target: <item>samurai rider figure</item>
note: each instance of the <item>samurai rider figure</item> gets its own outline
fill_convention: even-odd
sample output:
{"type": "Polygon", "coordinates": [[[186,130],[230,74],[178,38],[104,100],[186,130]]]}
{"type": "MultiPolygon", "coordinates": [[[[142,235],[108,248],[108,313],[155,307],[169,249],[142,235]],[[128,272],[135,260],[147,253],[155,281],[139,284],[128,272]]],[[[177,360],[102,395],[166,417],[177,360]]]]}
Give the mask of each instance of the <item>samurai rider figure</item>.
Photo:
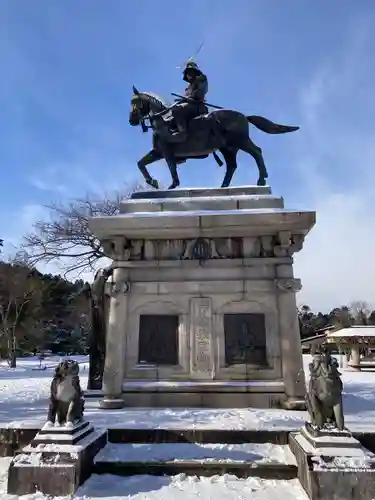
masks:
{"type": "Polygon", "coordinates": [[[187,126],[190,120],[200,115],[207,113],[207,108],[204,103],[206,95],[208,91],[208,81],[206,76],[204,75],[195,62],[189,60],[183,72],[183,80],[187,82],[188,84],[184,94],[186,99],[172,108],[172,114],[177,126],[177,132],[173,135],[177,135],[180,140],[186,140],[187,126]]]}

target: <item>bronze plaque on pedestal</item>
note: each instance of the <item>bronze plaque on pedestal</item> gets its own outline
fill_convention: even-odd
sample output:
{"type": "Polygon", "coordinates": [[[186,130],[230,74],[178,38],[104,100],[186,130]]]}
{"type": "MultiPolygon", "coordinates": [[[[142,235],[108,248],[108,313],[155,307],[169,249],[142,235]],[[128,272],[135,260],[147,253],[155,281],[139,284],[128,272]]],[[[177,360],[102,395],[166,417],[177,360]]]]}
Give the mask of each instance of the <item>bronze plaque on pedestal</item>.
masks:
{"type": "Polygon", "coordinates": [[[177,365],[179,361],[178,356],[178,339],[179,317],[176,315],[141,315],[139,326],[139,338],[138,361],[140,363],[156,365],[177,365]]]}
{"type": "Polygon", "coordinates": [[[246,313],[234,314],[224,314],[225,357],[226,365],[247,364],[267,365],[266,348],[266,341],[265,318],[264,314],[256,313],[246,313]]]}

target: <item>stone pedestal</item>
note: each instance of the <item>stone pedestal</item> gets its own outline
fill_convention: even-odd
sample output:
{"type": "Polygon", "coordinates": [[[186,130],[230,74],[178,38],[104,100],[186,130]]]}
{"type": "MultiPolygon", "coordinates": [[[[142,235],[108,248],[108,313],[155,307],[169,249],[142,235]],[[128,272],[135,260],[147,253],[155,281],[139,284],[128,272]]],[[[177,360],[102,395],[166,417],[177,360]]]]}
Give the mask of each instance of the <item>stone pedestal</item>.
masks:
{"type": "Polygon", "coordinates": [[[303,487],[311,500],[330,500],[334,499],[347,500],[372,500],[375,496],[375,455],[361,446],[359,442],[353,437],[349,431],[325,432],[316,431],[310,426],[306,426],[299,432],[289,434],[289,442],[291,450],[295,455],[298,467],[298,477],[303,487]]]}
{"type": "Polygon", "coordinates": [[[110,307],[103,386],[104,398],[101,406],[109,408],[121,406],[121,398],[126,405],[152,406],[277,407],[300,408],[304,401],[305,385],[295,296],[302,284],[293,276],[293,254],[302,249],[304,238],[315,222],[315,213],[285,209],[283,198],[272,195],[269,187],[246,186],[223,189],[193,189],[134,193],[132,199],[123,200],[119,216],[94,218],[89,221],[90,230],[100,239],[106,255],[112,259],[116,270],[110,307]]]}
{"type": "Polygon", "coordinates": [[[44,427],[35,437],[32,442],[13,458],[9,468],[8,477],[8,494],[23,495],[39,492],[53,496],[62,496],[74,494],[77,488],[88,478],[91,473],[94,457],[107,441],[106,430],[95,430],[89,422],[83,422],[73,427],[44,427]]]}

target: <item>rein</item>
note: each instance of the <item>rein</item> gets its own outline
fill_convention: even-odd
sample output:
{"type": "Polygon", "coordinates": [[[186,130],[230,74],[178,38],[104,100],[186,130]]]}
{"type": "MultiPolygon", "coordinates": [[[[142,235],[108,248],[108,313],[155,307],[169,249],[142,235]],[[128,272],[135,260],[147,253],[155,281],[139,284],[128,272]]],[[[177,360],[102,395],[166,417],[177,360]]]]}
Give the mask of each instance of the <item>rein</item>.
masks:
{"type": "Polygon", "coordinates": [[[142,93],[141,96],[142,100],[148,104],[149,110],[153,102],[158,104],[160,107],[165,108],[160,111],[154,114],[150,114],[150,110],[147,115],[143,116],[140,120],[140,124],[143,132],[147,132],[150,128],[153,129],[152,120],[155,118],[161,117],[176,105],[179,103],[175,103],[171,106],[168,106],[158,99],[149,95],[146,93],[142,93]],[[146,120],[149,120],[150,125],[146,125],[146,120]]]}

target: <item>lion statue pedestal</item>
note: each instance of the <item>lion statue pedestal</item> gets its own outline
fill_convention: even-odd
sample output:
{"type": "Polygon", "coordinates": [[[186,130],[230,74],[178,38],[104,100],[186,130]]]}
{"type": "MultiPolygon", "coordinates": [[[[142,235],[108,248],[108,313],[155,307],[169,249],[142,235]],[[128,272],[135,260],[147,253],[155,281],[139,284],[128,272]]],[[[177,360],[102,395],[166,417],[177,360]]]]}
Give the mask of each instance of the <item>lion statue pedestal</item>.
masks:
{"type": "Polygon", "coordinates": [[[303,487],[311,500],[332,500],[332,498],[370,500],[375,498],[375,455],[363,447],[359,442],[344,425],[344,419],[342,397],[343,386],[338,369],[337,361],[324,348],[313,355],[313,361],[310,365],[310,380],[306,400],[311,422],[307,422],[302,431],[289,434],[289,445],[296,458],[298,469],[298,477],[303,487]]]}
{"type": "Polygon", "coordinates": [[[85,481],[91,472],[94,457],[107,441],[106,430],[96,430],[91,423],[83,419],[84,401],[79,379],[79,364],[73,360],[64,360],[57,366],[51,385],[50,403],[48,413],[47,422],[29,445],[23,448],[22,452],[14,457],[9,467],[8,480],[8,493],[16,495],[32,494],[38,491],[50,496],[62,496],[74,494],[79,485],[85,481]]]}

